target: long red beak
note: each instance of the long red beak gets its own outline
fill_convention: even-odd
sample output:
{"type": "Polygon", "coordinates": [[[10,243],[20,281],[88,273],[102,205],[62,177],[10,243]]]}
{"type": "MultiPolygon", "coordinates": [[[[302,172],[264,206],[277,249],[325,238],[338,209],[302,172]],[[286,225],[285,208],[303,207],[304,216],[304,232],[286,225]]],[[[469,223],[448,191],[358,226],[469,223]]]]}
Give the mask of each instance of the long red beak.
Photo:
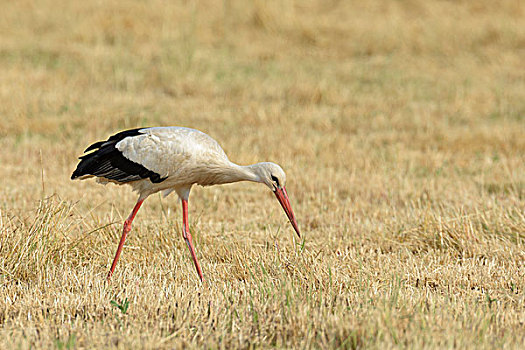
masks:
{"type": "Polygon", "coordinates": [[[285,187],[281,187],[283,188],[277,188],[274,192],[279,202],[283,208],[289,220],[297,234],[299,238],[301,237],[297,222],[290,203],[285,187]]]}

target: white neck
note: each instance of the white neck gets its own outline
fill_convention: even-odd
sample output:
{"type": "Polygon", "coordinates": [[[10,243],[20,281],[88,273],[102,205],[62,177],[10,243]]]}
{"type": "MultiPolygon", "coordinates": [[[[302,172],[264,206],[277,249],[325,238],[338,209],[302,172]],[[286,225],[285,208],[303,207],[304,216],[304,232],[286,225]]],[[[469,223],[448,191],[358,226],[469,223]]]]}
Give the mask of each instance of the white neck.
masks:
{"type": "Polygon", "coordinates": [[[245,166],[241,166],[231,162],[225,165],[223,164],[220,166],[213,169],[212,173],[214,174],[213,178],[213,184],[223,184],[237,182],[241,181],[262,182],[260,175],[258,173],[258,164],[256,164],[245,166]]]}

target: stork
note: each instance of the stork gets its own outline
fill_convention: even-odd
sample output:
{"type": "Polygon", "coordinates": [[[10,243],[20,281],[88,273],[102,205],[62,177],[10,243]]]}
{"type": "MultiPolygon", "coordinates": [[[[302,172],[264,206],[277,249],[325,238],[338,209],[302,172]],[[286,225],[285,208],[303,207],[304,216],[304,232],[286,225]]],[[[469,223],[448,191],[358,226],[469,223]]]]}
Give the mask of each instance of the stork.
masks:
{"type": "Polygon", "coordinates": [[[96,177],[99,183],[129,184],[138,195],[138,199],[132,211],[124,223],[121,238],[110,270],[107,276],[108,281],[113,273],[135,216],[145,199],[152,194],[162,191],[164,198],[175,190],[182,203],[182,233],[201,281],[203,281],[203,274],[197,258],[189,229],[188,218],[188,200],[191,189],[194,184],[206,186],[244,181],[263,183],[272,190],[285,212],[296,233],[300,238],[300,232],[285,188],[286,174],[279,165],[269,162],[264,162],[246,166],[240,166],[230,161],[221,147],[213,138],[198,130],[182,127],[153,127],[126,130],[113,135],[106,140],[94,143],[85,150],[76,169],[71,176],[72,180],[96,177]]]}

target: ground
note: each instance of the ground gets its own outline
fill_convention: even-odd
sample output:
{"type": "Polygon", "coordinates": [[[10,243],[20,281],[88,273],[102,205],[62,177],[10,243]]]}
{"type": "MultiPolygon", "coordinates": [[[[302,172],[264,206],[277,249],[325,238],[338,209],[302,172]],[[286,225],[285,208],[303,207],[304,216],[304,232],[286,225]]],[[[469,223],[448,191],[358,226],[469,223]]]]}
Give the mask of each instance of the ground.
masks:
{"type": "Polygon", "coordinates": [[[519,348],[525,346],[525,5],[519,1],[258,1],[123,1],[115,2],[46,0],[5,2],[0,23],[0,197],[0,348],[339,348],[519,348]],[[266,186],[249,183],[194,189],[190,201],[190,223],[206,282],[200,283],[181,235],[181,208],[177,196],[151,196],[138,214],[111,283],[104,282],[119,239],[122,223],[137,199],[128,187],[69,180],[84,147],[126,128],[174,124],[200,129],[218,140],[232,160],[243,165],[265,160],[279,163],[287,173],[287,189],[304,238],[297,239],[280,206],[266,186]]]}

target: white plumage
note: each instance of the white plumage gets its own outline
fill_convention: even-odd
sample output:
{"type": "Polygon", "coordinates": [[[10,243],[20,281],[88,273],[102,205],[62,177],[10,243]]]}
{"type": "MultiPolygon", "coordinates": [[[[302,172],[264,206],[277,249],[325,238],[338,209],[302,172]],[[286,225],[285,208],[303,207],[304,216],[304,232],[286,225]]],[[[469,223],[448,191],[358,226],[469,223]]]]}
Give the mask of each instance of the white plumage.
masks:
{"type": "Polygon", "coordinates": [[[83,156],[71,178],[83,179],[96,176],[101,183],[113,182],[119,184],[130,184],[139,194],[139,199],[132,212],[125,222],[122,236],[108,279],[113,272],[127,234],[131,228],[131,223],[142,203],[149,195],[161,191],[165,196],[175,190],[183,204],[183,235],[187,243],[199,276],[202,280],[202,272],[198,263],[193,246],[187,218],[187,203],[191,189],[194,184],[205,186],[243,181],[264,183],[274,192],[298,235],[299,231],[285,188],[286,176],[281,167],[274,163],[265,162],[247,166],[241,166],[231,162],[218,143],[208,135],[198,130],[182,127],[155,127],[127,130],[112,136],[107,140],[98,142],[87,148],[85,152],[95,150],[83,156]]]}
{"type": "Polygon", "coordinates": [[[159,191],[169,189],[176,190],[179,194],[184,192],[194,184],[206,186],[245,180],[257,180],[241,167],[229,161],[228,157],[216,141],[206,134],[194,129],[179,127],[158,127],[139,130],[142,135],[125,138],[116,144],[116,148],[128,159],[139,164],[167,179],[159,184],[152,184],[148,179],[140,181],[131,184],[143,197],[159,191]]]}

